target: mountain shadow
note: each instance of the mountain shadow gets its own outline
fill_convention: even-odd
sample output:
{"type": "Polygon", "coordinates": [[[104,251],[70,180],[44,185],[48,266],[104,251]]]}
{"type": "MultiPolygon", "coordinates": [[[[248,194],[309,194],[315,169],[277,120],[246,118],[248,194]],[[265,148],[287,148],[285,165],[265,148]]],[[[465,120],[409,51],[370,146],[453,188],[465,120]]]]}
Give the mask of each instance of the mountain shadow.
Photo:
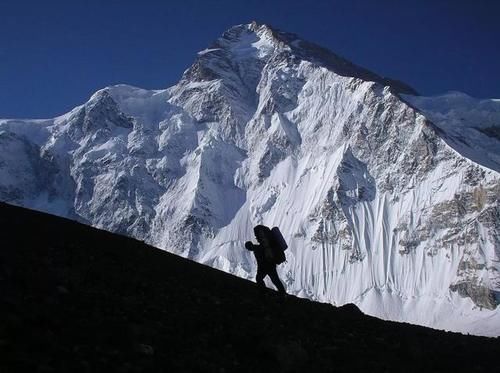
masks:
{"type": "Polygon", "coordinates": [[[262,294],[253,283],[151,247],[139,241],[102,231],[68,220],[0,203],[0,226],[3,232],[0,252],[0,372],[178,372],[202,371],[207,372],[300,372],[306,370],[323,372],[391,372],[451,371],[486,372],[497,371],[499,340],[438,331],[422,327],[384,321],[363,315],[353,304],[338,308],[293,297],[280,297],[273,291],[262,294]]]}

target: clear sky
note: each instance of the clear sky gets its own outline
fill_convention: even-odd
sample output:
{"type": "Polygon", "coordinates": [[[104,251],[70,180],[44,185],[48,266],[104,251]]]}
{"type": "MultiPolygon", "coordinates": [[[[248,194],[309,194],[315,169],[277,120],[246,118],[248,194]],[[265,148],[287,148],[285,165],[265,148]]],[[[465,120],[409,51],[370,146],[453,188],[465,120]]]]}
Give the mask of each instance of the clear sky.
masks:
{"type": "Polygon", "coordinates": [[[86,101],[93,92],[108,85],[123,83],[154,89],[166,88],[176,83],[185,69],[194,61],[197,51],[202,50],[230,26],[255,20],[298,35],[330,49],[355,63],[382,75],[407,82],[423,95],[432,95],[455,89],[476,97],[500,98],[500,1],[492,0],[345,0],[341,1],[301,0],[223,0],[105,1],[3,0],[0,4],[0,118],[41,118],[59,115],[86,101]]]}

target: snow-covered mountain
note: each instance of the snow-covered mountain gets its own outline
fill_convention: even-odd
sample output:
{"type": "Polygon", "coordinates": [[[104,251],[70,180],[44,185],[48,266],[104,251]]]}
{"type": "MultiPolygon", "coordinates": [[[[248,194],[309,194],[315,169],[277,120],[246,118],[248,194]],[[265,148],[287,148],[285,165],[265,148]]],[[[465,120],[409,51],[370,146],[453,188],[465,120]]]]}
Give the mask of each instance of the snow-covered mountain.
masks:
{"type": "Polygon", "coordinates": [[[276,31],[265,25],[253,24],[234,26],[208,48],[198,53],[195,63],[185,72],[178,84],[165,90],[151,91],[125,85],[108,87],[95,93],[88,102],[59,117],[46,120],[0,120],[0,200],[75,219],[97,227],[129,235],[175,253],[246,278],[253,278],[256,268],[252,257],[242,244],[251,238],[254,224],[278,225],[289,241],[288,262],[279,268],[290,293],[333,304],[356,303],[363,311],[382,318],[483,335],[500,335],[500,131],[500,100],[479,100],[454,92],[437,97],[421,97],[403,83],[382,78],[292,34],[276,31]]]}

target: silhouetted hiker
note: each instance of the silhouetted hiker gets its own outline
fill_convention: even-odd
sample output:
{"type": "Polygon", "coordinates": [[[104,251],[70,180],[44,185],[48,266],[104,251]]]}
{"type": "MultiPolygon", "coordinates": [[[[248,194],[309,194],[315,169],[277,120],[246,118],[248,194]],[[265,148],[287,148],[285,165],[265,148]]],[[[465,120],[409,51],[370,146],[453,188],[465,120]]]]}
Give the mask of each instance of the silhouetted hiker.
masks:
{"type": "MultiPolygon", "coordinates": [[[[254,227],[255,236],[260,244],[256,245],[249,241],[244,244],[246,249],[253,252],[257,262],[257,267],[256,282],[261,289],[265,288],[264,278],[268,275],[280,294],[286,294],[285,288],[280,280],[276,270],[277,264],[281,263],[285,260],[284,251],[287,246],[285,242],[284,245],[285,249],[281,249],[283,244],[277,242],[277,241],[269,228],[261,225],[254,227]]],[[[280,232],[279,235],[284,242],[280,232]]],[[[278,228],[272,228],[276,230],[278,228]]]]}
{"type": "Polygon", "coordinates": [[[264,281],[265,276],[269,276],[271,280],[277,289],[280,293],[285,294],[286,292],[284,287],[278,276],[276,269],[276,265],[265,258],[264,249],[262,245],[256,245],[249,241],[245,243],[246,250],[253,251],[257,262],[257,267],[256,282],[260,288],[264,289],[266,287],[264,281]]]}

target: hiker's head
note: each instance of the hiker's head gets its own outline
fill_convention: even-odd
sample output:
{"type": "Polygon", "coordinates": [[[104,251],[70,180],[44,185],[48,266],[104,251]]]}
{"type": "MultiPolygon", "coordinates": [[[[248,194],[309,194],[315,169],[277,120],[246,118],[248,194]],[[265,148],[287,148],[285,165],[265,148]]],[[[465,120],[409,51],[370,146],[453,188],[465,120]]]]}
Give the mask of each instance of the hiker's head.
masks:
{"type": "Polygon", "coordinates": [[[265,231],[266,227],[261,225],[259,225],[254,228],[254,233],[257,240],[261,245],[265,239],[265,231]]]}
{"type": "Polygon", "coordinates": [[[245,241],[245,247],[247,250],[251,250],[253,247],[253,243],[251,241],[247,241],[246,243],[245,241]]]}
{"type": "Polygon", "coordinates": [[[257,241],[261,244],[262,244],[262,236],[260,232],[256,232],[255,236],[256,236],[257,241]]]}

